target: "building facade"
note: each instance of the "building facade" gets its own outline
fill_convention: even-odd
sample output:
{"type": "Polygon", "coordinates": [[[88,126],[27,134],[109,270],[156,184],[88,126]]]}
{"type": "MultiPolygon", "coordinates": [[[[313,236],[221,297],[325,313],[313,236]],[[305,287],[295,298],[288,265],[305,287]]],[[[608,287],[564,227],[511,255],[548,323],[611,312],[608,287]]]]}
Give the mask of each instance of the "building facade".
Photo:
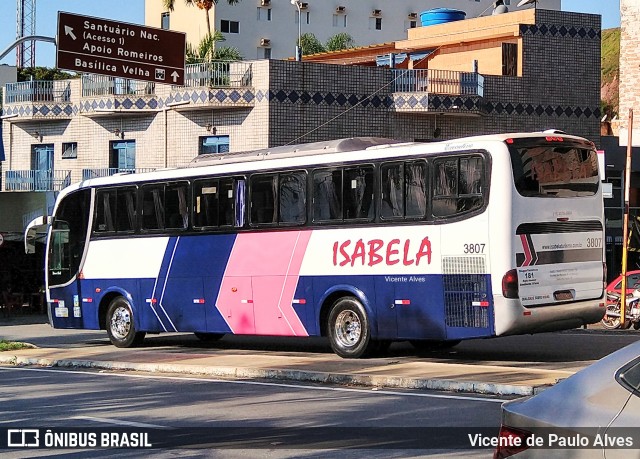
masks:
{"type": "Polygon", "coordinates": [[[501,15],[415,29],[406,40],[393,44],[395,51],[404,51],[406,61],[418,68],[427,50],[441,49],[429,59],[428,69],[268,60],[188,65],[185,86],[171,86],[86,74],[78,79],[48,82],[32,81],[5,85],[2,119],[5,154],[0,185],[0,214],[12,217],[0,219],[0,232],[19,238],[27,222],[51,208],[51,195],[68,184],[92,177],[185,165],[200,153],[238,151],[356,136],[390,137],[410,141],[431,141],[487,133],[560,129],[599,142],[600,40],[600,16],[539,9],[530,9],[501,15]]]}
{"type": "MultiPolygon", "coordinates": [[[[298,33],[312,33],[323,43],[338,33],[347,33],[352,36],[357,46],[394,41],[404,36],[408,28],[420,27],[420,13],[427,10],[444,7],[464,11],[467,18],[474,18],[480,15],[492,15],[494,0],[396,0],[392,2],[380,0],[321,0],[299,1],[300,10],[288,0],[245,0],[230,6],[225,0],[221,0],[210,9],[209,17],[212,29],[223,33],[226,40],[219,45],[238,48],[245,60],[268,58],[279,59],[294,56],[298,33]]],[[[207,33],[205,12],[193,6],[188,6],[181,0],[176,0],[173,11],[164,10],[160,0],[145,0],[145,24],[151,26],[185,32],[189,43],[196,46],[207,33]]],[[[561,0],[538,0],[537,7],[545,9],[560,10],[561,0]]],[[[509,11],[516,11],[518,0],[503,0],[509,11]]]]}

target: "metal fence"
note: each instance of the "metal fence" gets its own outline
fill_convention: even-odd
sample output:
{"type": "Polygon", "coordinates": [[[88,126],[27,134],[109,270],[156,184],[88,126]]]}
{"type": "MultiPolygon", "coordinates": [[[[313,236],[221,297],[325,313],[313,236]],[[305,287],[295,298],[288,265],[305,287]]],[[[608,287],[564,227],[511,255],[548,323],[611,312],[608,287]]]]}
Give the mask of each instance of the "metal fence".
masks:
{"type": "Polygon", "coordinates": [[[435,94],[458,95],[470,95],[483,96],[484,77],[478,73],[472,72],[463,72],[443,70],[427,69],[408,70],[392,69],[394,88],[394,92],[425,92],[435,94]]]}
{"type": "Polygon", "coordinates": [[[186,65],[185,70],[185,82],[184,86],[189,87],[250,87],[252,84],[252,64],[247,62],[236,62],[220,61],[186,65]]]}
{"type": "Polygon", "coordinates": [[[111,176],[117,174],[131,174],[136,173],[151,172],[157,170],[154,168],[140,168],[130,169],[108,168],[100,168],[96,169],[82,169],[82,180],[86,180],[100,177],[104,177],[111,176]]]}
{"type": "Polygon", "coordinates": [[[91,97],[111,95],[136,95],[140,96],[145,95],[155,95],[155,83],[124,78],[85,74],[82,77],[82,97],[91,97]]]}
{"type": "Polygon", "coordinates": [[[8,83],[5,85],[4,98],[4,104],[31,102],[66,102],[70,101],[71,91],[70,86],[70,82],[65,80],[45,81],[33,80],[35,81],[29,81],[13,83],[8,83]]]}
{"type": "Polygon", "coordinates": [[[5,191],[59,191],[71,184],[71,170],[10,170],[5,172],[5,191]]]}

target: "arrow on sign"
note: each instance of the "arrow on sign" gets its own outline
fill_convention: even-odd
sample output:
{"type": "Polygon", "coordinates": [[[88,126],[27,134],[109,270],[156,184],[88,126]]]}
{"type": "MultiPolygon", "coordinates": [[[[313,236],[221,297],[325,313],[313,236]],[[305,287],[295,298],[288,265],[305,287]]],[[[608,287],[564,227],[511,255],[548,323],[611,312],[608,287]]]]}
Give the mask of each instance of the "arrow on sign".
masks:
{"type": "Polygon", "coordinates": [[[177,71],[174,71],[171,75],[172,79],[173,77],[173,82],[175,83],[179,77],[179,73],[178,75],[177,71]]]}
{"type": "Polygon", "coordinates": [[[73,40],[76,40],[76,37],[74,33],[73,32],[73,28],[68,26],[65,26],[65,34],[70,36],[73,40]]]}

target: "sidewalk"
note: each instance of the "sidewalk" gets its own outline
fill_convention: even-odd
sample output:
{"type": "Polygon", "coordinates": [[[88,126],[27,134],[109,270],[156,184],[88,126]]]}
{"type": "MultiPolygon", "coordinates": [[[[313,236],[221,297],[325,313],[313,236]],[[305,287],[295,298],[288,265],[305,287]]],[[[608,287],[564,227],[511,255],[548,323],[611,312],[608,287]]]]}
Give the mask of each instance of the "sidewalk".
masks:
{"type": "MultiPolygon", "coordinates": [[[[0,352],[0,365],[33,365],[59,367],[70,367],[125,371],[136,371],[169,374],[198,375],[219,378],[242,379],[265,379],[383,388],[397,388],[450,391],[483,394],[524,396],[536,393],[564,378],[571,376],[578,368],[564,369],[531,368],[516,366],[467,363],[436,362],[432,359],[410,359],[391,357],[364,359],[343,359],[331,353],[261,351],[212,347],[190,348],[188,352],[168,346],[134,349],[121,349],[108,345],[87,345],[70,348],[46,347],[0,352]]],[[[15,317],[11,322],[3,321],[2,325],[42,324],[47,319],[39,316],[15,317]]]]}

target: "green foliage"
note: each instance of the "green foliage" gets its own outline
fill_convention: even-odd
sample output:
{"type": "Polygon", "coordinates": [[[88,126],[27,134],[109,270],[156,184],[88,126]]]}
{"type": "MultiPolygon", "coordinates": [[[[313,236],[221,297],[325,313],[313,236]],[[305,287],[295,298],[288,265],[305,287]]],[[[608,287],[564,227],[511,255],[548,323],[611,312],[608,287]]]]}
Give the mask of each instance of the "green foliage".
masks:
{"type": "Polygon", "coordinates": [[[186,58],[186,64],[190,64],[215,61],[233,61],[242,60],[242,56],[237,48],[233,47],[216,47],[216,43],[225,40],[224,36],[219,31],[213,31],[215,33],[206,35],[200,42],[196,48],[187,43],[186,58]]]}
{"type": "Polygon", "coordinates": [[[64,80],[68,79],[79,78],[79,74],[65,72],[58,69],[43,67],[30,67],[28,68],[24,68],[18,69],[17,81],[41,80],[41,81],[64,80]]]}
{"type": "Polygon", "coordinates": [[[305,33],[301,35],[299,44],[302,48],[303,55],[309,55],[314,54],[321,53],[326,51],[324,46],[316,37],[313,33],[305,33]]]}
{"type": "Polygon", "coordinates": [[[326,42],[325,47],[327,51],[337,51],[351,48],[355,47],[355,42],[352,36],[347,33],[339,33],[330,37],[326,42]]]}
{"type": "Polygon", "coordinates": [[[337,51],[355,47],[355,42],[351,36],[347,33],[339,33],[330,37],[324,45],[319,41],[313,33],[306,33],[301,35],[301,44],[303,52],[303,55],[309,55],[332,51],[337,51]]]}
{"type": "Polygon", "coordinates": [[[619,75],[620,42],[620,28],[602,30],[601,53],[601,63],[602,81],[603,83],[611,81],[619,75]]]}
{"type": "Polygon", "coordinates": [[[28,348],[32,348],[33,346],[25,343],[17,342],[11,342],[4,340],[0,340],[0,352],[7,351],[23,349],[28,348]]]}

